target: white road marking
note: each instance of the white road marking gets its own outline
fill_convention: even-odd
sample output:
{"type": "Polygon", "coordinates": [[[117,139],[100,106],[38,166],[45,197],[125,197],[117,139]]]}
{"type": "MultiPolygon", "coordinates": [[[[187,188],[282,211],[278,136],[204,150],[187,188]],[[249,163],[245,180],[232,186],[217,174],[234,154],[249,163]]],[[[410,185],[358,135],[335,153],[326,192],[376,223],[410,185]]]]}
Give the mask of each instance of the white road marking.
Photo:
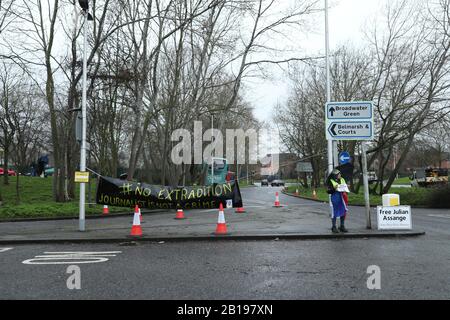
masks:
{"type": "Polygon", "coordinates": [[[442,214],[429,214],[426,216],[434,217],[443,218],[450,219],[450,215],[442,214]]]}
{"type": "Polygon", "coordinates": [[[245,200],[244,203],[254,203],[262,205],[266,205],[268,203],[267,201],[253,200],[245,200]]]}
{"type": "Polygon", "coordinates": [[[122,251],[98,252],[80,252],[44,252],[44,255],[38,255],[31,259],[26,260],[21,263],[26,264],[41,265],[50,264],[79,264],[96,263],[105,262],[109,260],[107,257],[114,257],[122,251]]]}
{"type": "Polygon", "coordinates": [[[97,252],[90,252],[76,251],[73,251],[69,252],[44,252],[44,254],[58,254],[56,255],[65,254],[75,254],[94,255],[106,255],[111,254],[115,256],[115,254],[122,253],[121,251],[115,251],[97,252]]]}
{"type": "Polygon", "coordinates": [[[264,208],[264,206],[245,206],[244,204],[244,208],[264,208]]]}
{"type": "MultiPolygon", "coordinates": [[[[219,210],[217,209],[207,209],[205,210],[200,211],[202,212],[216,212],[219,210]]],[[[264,208],[264,206],[248,206],[244,205],[244,208],[264,208]]],[[[232,209],[234,208],[229,208],[232,209]]],[[[224,209],[226,210],[228,209],[224,209]]],[[[226,212],[228,211],[224,211],[226,212]]]]}
{"type": "Polygon", "coordinates": [[[5,252],[9,250],[12,250],[14,248],[0,248],[0,253],[5,252]]]}

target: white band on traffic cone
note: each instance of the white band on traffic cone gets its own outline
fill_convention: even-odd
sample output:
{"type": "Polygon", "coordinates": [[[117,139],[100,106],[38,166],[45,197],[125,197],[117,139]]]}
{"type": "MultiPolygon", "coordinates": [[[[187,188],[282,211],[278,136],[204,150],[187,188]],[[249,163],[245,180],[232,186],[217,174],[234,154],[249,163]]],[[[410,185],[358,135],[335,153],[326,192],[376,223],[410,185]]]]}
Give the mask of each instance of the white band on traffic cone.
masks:
{"type": "Polygon", "coordinates": [[[225,220],[224,213],[223,211],[219,211],[218,222],[219,224],[223,224],[226,223],[225,220]]]}
{"type": "Polygon", "coordinates": [[[137,212],[135,212],[133,220],[133,225],[140,225],[140,220],[139,213],[137,212]]]}

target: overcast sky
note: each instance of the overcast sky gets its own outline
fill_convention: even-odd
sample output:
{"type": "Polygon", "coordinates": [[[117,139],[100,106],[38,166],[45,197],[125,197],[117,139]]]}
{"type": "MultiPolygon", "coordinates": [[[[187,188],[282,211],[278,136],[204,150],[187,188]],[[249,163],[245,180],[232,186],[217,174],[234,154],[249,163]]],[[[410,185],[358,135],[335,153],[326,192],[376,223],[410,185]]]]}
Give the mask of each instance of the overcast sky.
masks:
{"type": "MultiPolygon", "coordinates": [[[[329,0],[330,7],[329,12],[330,48],[332,50],[338,46],[349,43],[353,44],[357,46],[364,45],[363,35],[362,31],[364,27],[369,27],[382,8],[386,0],[329,0]]],[[[270,81],[253,79],[246,82],[247,88],[247,98],[255,108],[255,114],[259,120],[270,120],[274,114],[274,108],[278,102],[281,104],[287,96],[289,91],[289,83],[282,80],[286,77],[279,68],[271,68],[274,79],[270,81]]],[[[325,51],[325,35],[324,31],[325,27],[324,12],[312,16],[310,29],[302,35],[297,35],[294,37],[300,37],[298,41],[301,42],[302,52],[299,52],[299,56],[318,55],[324,55],[325,51]]]]}

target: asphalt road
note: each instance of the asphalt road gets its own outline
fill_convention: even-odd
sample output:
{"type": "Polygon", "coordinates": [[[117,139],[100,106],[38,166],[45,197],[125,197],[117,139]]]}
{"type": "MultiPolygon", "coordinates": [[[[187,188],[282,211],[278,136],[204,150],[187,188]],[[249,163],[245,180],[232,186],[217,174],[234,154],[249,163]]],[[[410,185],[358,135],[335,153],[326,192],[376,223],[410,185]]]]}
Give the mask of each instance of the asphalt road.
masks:
{"type": "MultiPolygon", "coordinates": [[[[9,246],[10,250],[0,247],[0,299],[240,299],[263,300],[270,299],[450,299],[450,280],[449,276],[450,252],[448,245],[450,238],[450,210],[425,210],[413,209],[413,226],[426,231],[427,235],[416,238],[394,239],[293,241],[231,241],[164,243],[140,243],[136,245],[116,244],[77,244],[9,246]],[[368,267],[374,265],[380,267],[380,289],[371,290],[367,289],[368,267]],[[67,282],[74,273],[67,273],[67,268],[73,264],[80,268],[80,289],[68,289],[67,282]],[[85,252],[83,256],[67,256],[67,252],[85,252]]],[[[276,188],[249,188],[243,190],[246,206],[272,206],[276,188]]],[[[364,208],[351,207],[349,218],[365,223],[364,208]]],[[[299,205],[311,202],[281,195],[281,202],[299,205]]],[[[326,211],[328,205],[317,203],[317,209],[326,211]]]]}
{"type": "MultiPolygon", "coordinates": [[[[450,209],[434,209],[412,208],[412,217],[413,229],[418,230],[424,230],[427,234],[427,238],[433,238],[446,240],[450,240],[450,209]]],[[[271,187],[255,187],[242,190],[245,204],[265,206],[271,206],[275,198],[275,192],[280,192],[280,200],[282,204],[294,205],[296,206],[301,205],[310,206],[315,203],[315,211],[319,211],[323,212],[325,221],[327,218],[324,216],[329,212],[329,208],[328,204],[319,202],[314,202],[281,194],[281,188],[271,187]]],[[[366,216],[364,207],[350,206],[348,219],[358,223],[362,226],[366,226],[366,216]]],[[[376,215],[375,208],[372,208],[371,215],[372,226],[375,230],[377,226],[376,221],[376,215]]]]}

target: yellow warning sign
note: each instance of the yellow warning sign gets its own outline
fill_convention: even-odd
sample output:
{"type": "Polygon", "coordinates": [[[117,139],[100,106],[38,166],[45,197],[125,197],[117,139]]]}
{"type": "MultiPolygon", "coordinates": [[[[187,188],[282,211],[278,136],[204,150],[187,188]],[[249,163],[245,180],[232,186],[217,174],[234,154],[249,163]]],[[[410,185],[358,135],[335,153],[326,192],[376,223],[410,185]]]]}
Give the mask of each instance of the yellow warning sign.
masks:
{"type": "Polygon", "coordinates": [[[77,171],[75,173],[75,182],[78,183],[88,183],[89,181],[89,172],[85,172],[77,171]]]}

